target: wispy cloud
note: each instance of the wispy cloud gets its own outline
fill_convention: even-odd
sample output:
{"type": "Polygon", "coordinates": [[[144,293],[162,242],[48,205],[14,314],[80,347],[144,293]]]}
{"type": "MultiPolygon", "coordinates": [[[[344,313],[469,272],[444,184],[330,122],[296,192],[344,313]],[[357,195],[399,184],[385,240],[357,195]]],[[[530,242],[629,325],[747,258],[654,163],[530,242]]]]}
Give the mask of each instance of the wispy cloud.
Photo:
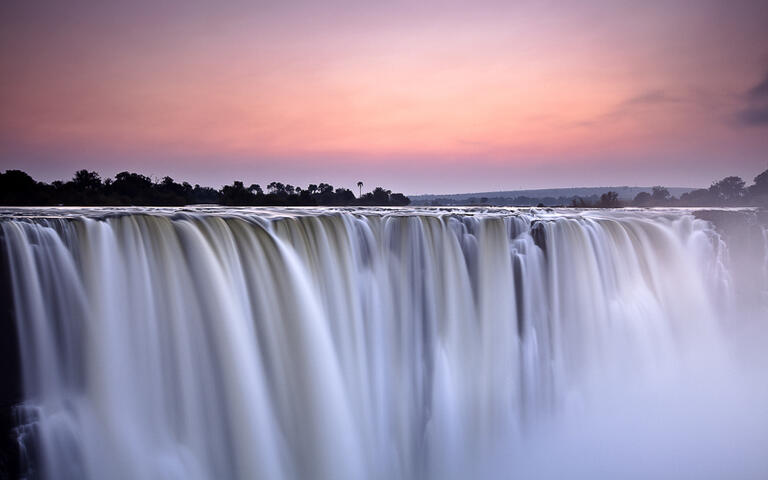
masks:
{"type": "Polygon", "coordinates": [[[628,98],[619,104],[613,114],[620,113],[627,109],[630,109],[637,106],[656,105],[673,103],[677,103],[681,100],[676,97],[670,96],[665,90],[660,89],[643,92],[635,96],[628,98]]]}
{"type": "Polygon", "coordinates": [[[748,93],[749,96],[755,98],[764,98],[768,97],[768,71],[762,81],[750,90],[748,93]]]}
{"type": "Polygon", "coordinates": [[[749,126],[768,126],[768,73],[767,71],[763,79],[745,94],[746,107],[738,113],[738,118],[741,124],[749,126]]]}
{"type": "Polygon", "coordinates": [[[666,91],[662,89],[653,89],[651,90],[646,90],[625,99],[616,104],[612,109],[591,119],[579,122],[575,125],[580,127],[593,126],[608,121],[616,121],[635,114],[639,111],[654,108],[661,107],[682,102],[681,98],[671,95],[666,91]]]}

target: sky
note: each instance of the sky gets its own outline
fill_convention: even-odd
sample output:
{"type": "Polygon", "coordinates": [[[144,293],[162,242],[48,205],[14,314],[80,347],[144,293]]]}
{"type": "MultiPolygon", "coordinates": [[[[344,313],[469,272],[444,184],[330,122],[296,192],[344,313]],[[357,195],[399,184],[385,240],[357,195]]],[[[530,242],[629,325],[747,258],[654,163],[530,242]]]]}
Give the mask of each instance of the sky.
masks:
{"type": "Polygon", "coordinates": [[[730,174],[750,179],[768,167],[768,1],[470,1],[366,2],[139,0],[129,2],[4,0],[0,5],[0,170],[21,168],[40,180],[68,179],[81,167],[109,176],[125,170],[219,187],[236,179],[263,185],[275,180],[296,185],[324,182],[353,189],[358,180],[409,194],[484,191],[577,186],[661,185],[699,187],[730,174]]]}

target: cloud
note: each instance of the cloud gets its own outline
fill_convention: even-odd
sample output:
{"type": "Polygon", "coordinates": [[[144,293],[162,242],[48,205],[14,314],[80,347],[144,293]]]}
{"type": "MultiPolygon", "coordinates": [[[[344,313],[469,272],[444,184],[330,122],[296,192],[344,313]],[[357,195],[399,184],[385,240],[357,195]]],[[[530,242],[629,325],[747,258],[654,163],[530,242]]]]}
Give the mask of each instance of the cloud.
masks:
{"type": "Polygon", "coordinates": [[[618,113],[622,112],[626,109],[638,106],[649,105],[653,105],[673,103],[676,103],[680,100],[675,97],[670,96],[663,90],[650,90],[629,98],[620,103],[614,112],[614,113],[618,113]]]}
{"type": "Polygon", "coordinates": [[[759,84],[748,91],[748,96],[752,98],[768,98],[768,71],[765,76],[759,84]]]}
{"type": "Polygon", "coordinates": [[[747,106],[738,113],[738,120],[742,125],[753,126],[768,126],[768,71],[758,84],[753,87],[746,93],[745,98],[747,106]]]}
{"type": "Polygon", "coordinates": [[[662,89],[653,89],[644,91],[620,101],[609,111],[591,119],[578,122],[572,125],[578,127],[591,127],[608,121],[612,122],[633,116],[639,112],[664,106],[681,103],[682,99],[672,95],[662,89]]]}
{"type": "Polygon", "coordinates": [[[740,112],[739,117],[742,123],[748,125],[753,126],[764,125],[768,126],[768,104],[761,106],[748,108],[740,112]]]}

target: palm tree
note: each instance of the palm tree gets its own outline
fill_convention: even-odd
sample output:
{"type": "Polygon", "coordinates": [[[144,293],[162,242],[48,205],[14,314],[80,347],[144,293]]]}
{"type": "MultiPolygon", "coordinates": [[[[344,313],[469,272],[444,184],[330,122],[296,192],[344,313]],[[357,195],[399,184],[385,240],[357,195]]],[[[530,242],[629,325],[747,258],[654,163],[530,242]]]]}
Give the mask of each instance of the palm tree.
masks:
{"type": "Polygon", "coordinates": [[[362,195],[362,192],[363,182],[358,180],[357,185],[359,189],[359,196],[361,199],[362,195]]]}

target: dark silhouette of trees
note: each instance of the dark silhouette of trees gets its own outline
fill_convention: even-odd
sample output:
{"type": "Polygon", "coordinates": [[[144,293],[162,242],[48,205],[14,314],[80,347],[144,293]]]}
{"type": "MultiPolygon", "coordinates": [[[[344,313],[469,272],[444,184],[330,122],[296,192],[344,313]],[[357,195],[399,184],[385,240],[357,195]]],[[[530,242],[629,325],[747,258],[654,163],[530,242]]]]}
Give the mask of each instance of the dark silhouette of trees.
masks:
{"type": "Polygon", "coordinates": [[[650,193],[646,192],[640,192],[634,198],[632,203],[636,206],[646,207],[650,205],[652,201],[652,197],[650,193]]]}
{"type": "Polygon", "coordinates": [[[251,184],[247,189],[242,181],[235,181],[219,190],[198,185],[193,186],[186,182],[179,183],[167,176],[156,182],[144,175],[125,171],[118,173],[115,177],[102,180],[98,173],[86,170],[78,170],[69,182],[55,181],[50,184],[36,181],[25,172],[18,170],[8,170],[0,174],[0,205],[38,206],[49,205],[138,205],[175,206],[194,204],[213,204],[255,206],[335,206],[368,205],[375,206],[406,205],[411,202],[406,196],[378,187],[372,192],[364,195],[365,201],[356,198],[353,192],[346,188],[335,188],[327,183],[309,185],[306,189],[281,182],[269,182],[266,193],[259,184],[251,184]]]}
{"type": "Polygon", "coordinates": [[[388,202],[391,192],[380,187],[376,187],[372,193],[371,193],[369,198],[373,200],[372,204],[378,204],[388,202]]]}
{"type": "Polygon", "coordinates": [[[618,193],[614,191],[609,191],[601,195],[600,200],[597,205],[602,208],[617,208],[621,206],[619,199],[618,193]]]}
{"type": "Polygon", "coordinates": [[[124,171],[119,173],[115,177],[115,181],[110,185],[109,192],[118,205],[129,205],[133,204],[142,205],[154,205],[152,194],[152,189],[153,183],[149,177],[139,174],[124,171]]]}
{"type": "Polygon", "coordinates": [[[578,196],[574,196],[572,199],[571,204],[570,206],[574,208],[588,208],[592,207],[592,202],[582,197],[578,196]]]}
{"type": "Polygon", "coordinates": [[[250,190],[245,188],[242,181],[234,181],[231,186],[224,186],[221,190],[221,194],[219,200],[220,203],[224,205],[257,205],[257,195],[250,190]]]}
{"type": "MultiPolygon", "coordinates": [[[[653,186],[651,193],[645,192],[638,193],[630,204],[637,207],[669,206],[703,207],[710,206],[763,206],[768,207],[768,169],[755,177],[753,185],[746,187],[746,182],[738,176],[729,176],[715,182],[707,189],[698,189],[682,194],[679,199],[672,196],[667,188],[660,186],[653,186]]],[[[616,205],[606,196],[613,192],[608,192],[602,196],[595,206],[602,207],[609,205],[616,205]]],[[[580,207],[591,207],[590,202],[577,197],[572,200],[571,206],[580,207]]]]}
{"type": "MultiPolygon", "coordinates": [[[[141,174],[124,171],[111,178],[102,179],[97,172],[79,169],[69,181],[38,182],[22,170],[8,170],[0,174],[0,205],[36,206],[51,205],[142,205],[169,206],[199,204],[213,204],[255,206],[403,206],[411,204],[407,196],[379,187],[362,195],[362,182],[356,182],[360,192],[358,199],[348,188],[335,188],[327,183],[311,184],[304,188],[278,182],[269,182],[266,193],[259,184],[251,184],[247,189],[242,181],[236,181],[218,190],[185,182],[179,183],[167,175],[157,182],[141,174]]],[[[643,192],[637,194],[631,204],[635,206],[768,206],[768,169],[754,177],[754,184],[746,188],[746,182],[737,176],[730,176],[715,182],[707,189],[698,189],[681,195],[680,199],[671,196],[669,190],[661,186],[654,186],[651,193],[643,192]]],[[[510,201],[516,205],[558,204],[582,208],[614,208],[622,205],[617,192],[609,191],[601,196],[546,198],[546,203],[539,198],[519,197],[512,199],[467,198],[470,204],[503,204],[510,201]]],[[[439,198],[432,200],[432,205],[452,205],[454,201],[439,198]]]]}
{"type": "Polygon", "coordinates": [[[151,193],[154,203],[166,205],[185,205],[189,203],[193,203],[192,196],[193,188],[189,183],[185,182],[181,184],[176,183],[170,176],[165,176],[161,182],[151,187],[151,193]]]}
{"type": "Polygon", "coordinates": [[[220,192],[210,187],[202,187],[196,183],[192,191],[192,204],[212,204],[219,203],[221,196],[220,192]]]}
{"type": "Polygon", "coordinates": [[[32,205],[47,204],[48,197],[46,189],[25,172],[18,170],[8,170],[0,176],[0,200],[4,204],[25,206],[32,205]]]}
{"type": "Polygon", "coordinates": [[[381,187],[376,187],[373,191],[365,194],[360,197],[359,201],[361,205],[385,205],[402,206],[410,204],[410,199],[401,194],[393,194],[392,192],[381,187]]]}
{"type": "Polygon", "coordinates": [[[85,192],[93,192],[91,193],[99,192],[103,186],[101,179],[98,173],[84,169],[76,172],[72,181],[72,186],[76,189],[85,192]]]}
{"type": "Polygon", "coordinates": [[[660,186],[652,186],[651,200],[653,204],[661,205],[669,201],[672,197],[670,193],[667,188],[660,186]]]}
{"type": "Polygon", "coordinates": [[[390,196],[390,204],[394,206],[406,206],[410,204],[410,199],[406,196],[401,193],[392,193],[390,196]]]}
{"type": "MultiPolygon", "coordinates": [[[[351,190],[343,188],[336,188],[334,192],[334,203],[338,205],[349,205],[355,202],[356,199],[353,192],[351,190]]],[[[383,204],[388,205],[389,203],[383,204]]]]}
{"type": "MultiPolygon", "coordinates": [[[[654,186],[650,192],[639,192],[633,200],[624,202],[616,198],[620,206],[625,204],[640,207],[688,206],[693,207],[720,206],[759,206],[768,207],[768,169],[754,178],[754,184],[745,189],[739,177],[727,177],[722,180],[714,182],[711,188],[693,190],[681,195],[679,199],[671,195],[670,191],[662,186],[654,186]]],[[[609,192],[602,196],[593,195],[587,196],[555,197],[530,197],[526,196],[481,198],[475,197],[464,198],[446,197],[434,197],[420,202],[434,206],[471,205],[486,204],[502,206],[508,205],[521,206],[535,206],[541,204],[551,206],[568,206],[576,208],[597,208],[616,205],[611,197],[606,196],[609,192]]]]}
{"type": "Polygon", "coordinates": [[[729,176],[712,184],[709,189],[713,196],[722,202],[727,203],[731,203],[736,202],[742,199],[746,193],[745,182],[740,177],[734,176],[729,176]]]}
{"type": "Polygon", "coordinates": [[[312,185],[309,187],[315,187],[312,196],[318,204],[324,205],[328,205],[332,203],[333,199],[333,187],[330,185],[325,183],[321,183],[318,185],[312,185]]]}
{"type": "Polygon", "coordinates": [[[748,198],[752,200],[755,203],[763,205],[768,205],[768,169],[754,177],[754,184],[747,189],[748,198]]]}
{"type": "Polygon", "coordinates": [[[746,188],[746,182],[739,177],[735,176],[726,177],[719,181],[713,182],[711,186],[707,189],[697,189],[680,196],[679,204],[685,206],[731,206],[754,205],[765,205],[767,202],[756,193],[759,189],[757,180],[760,175],[755,178],[756,183],[749,188],[746,188]]]}
{"type": "Polygon", "coordinates": [[[768,206],[768,169],[755,177],[753,185],[746,187],[746,182],[738,176],[729,176],[712,183],[708,189],[698,189],[682,194],[679,199],[671,196],[666,188],[659,186],[654,187],[651,195],[642,192],[637,195],[632,203],[636,206],[678,206],[695,207],[718,206],[768,206]]]}
{"type": "Polygon", "coordinates": [[[718,199],[716,195],[714,195],[710,189],[698,189],[687,193],[682,194],[680,198],[680,204],[687,206],[710,206],[718,204],[718,199]]]}

